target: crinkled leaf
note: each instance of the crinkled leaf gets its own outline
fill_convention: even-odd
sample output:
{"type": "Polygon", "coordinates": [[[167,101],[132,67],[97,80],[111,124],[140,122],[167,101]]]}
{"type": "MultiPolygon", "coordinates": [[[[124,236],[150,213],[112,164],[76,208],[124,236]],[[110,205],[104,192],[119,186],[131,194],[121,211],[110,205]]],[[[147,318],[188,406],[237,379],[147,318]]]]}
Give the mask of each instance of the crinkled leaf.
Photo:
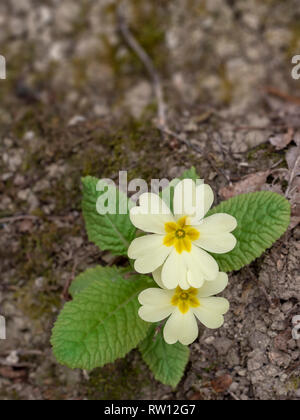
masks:
{"type": "Polygon", "coordinates": [[[132,269],[129,267],[125,267],[127,268],[112,266],[114,267],[106,267],[98,266],[97,269],[91,269],[77,276],[72,283],[69,289],[69,292],[73,299],[76,294],[81,292],[89,286],[95,281],[104,276],[109,277],[112,282],[116,280],[122,275],[128,273],[132,269]]]}
{"type": "Polygon", "coordinates": [[[152,325],[148,335],[139,345],[139,350],[144,360],[154,374],[155,379],[166,385],[169,385],[175,388],[181,379],[189,359],[189,348],[179,343],[171,345],[166,343],[161,332],[155,334],[156,326],[152,325]]]}
{"type": "MultiPolygon", "coordinates": [[[[96,207],[97,201],[102,194],[106,194],[106,191],[97,191],[97,185],[99,181],[97,178],[88,176],[82,179],[83,185],[83,200],[82,204],[83,214],[85,220],[87,233],[90,241],[94,242],[102,250],[108,250],[115,255],[127,255],[127,250],[130,243],[134,238],[136,230],[130,220],[128,211],[124,214],[108,214],[102,215],[98,213],[96,207]]],[[[125,206],[130,206],[130,202],[125,195],[125,194],[114,187],[110,190],[112,195],[116,195],[116,209],[119,209],[119,204],[121,200],[125,206]]],[[[114,198],[111,197],[111,202],[114,202],[114,198]]]]}
{"type": "Polygon", "coordinates": [[[277,240],[282,236],[289,226],[290,218],[290,204],[282,195],[268,191],[254,192],[256,193],[241,194],[221,203],[210,211],[208,215],[219,213],[227,213],[233,216],[237,219],[238,226],[233,233],[237,240],[237,245],[232,251],[226,254],[212,254],[218,263],[221,271],[230,271],[237,270],[250,263],[257,258],[277,240]]]}
{"type": "Polygon", "coordinates": [[[114,361],[118,358],[124,357],[129,351],[137,346],[140,341],[144,339],[150,326],[138,316],[139,303],[137,297],[140,292],[153,284],[152,280],[145,276],[137,275],[123,277],[114,270],[110,273],[109,268],[104,272],[101,266],[86,271],[84,275],[89,286],[76,294],[73,301],[66,303],[55,324],[51,340],[54,354],[59,362],[71,368],[92,369],[114,361]]]}

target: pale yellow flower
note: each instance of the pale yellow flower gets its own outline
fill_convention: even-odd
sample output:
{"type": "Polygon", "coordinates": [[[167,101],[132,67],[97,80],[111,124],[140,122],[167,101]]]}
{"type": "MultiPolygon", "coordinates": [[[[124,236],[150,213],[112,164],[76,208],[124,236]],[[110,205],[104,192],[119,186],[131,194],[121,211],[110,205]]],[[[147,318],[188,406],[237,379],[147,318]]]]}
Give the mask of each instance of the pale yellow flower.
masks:
{"type": "Polygon", "coordinates": [[[214,281],[219,271],[218,264],[208,252],[217,253],[226,253],[232,250],[236,244],[236,240],[231,232],[237,227],[236,219],[232,216],[224,213],[218,213],[208,217],[204,217],[212,205],[214,198],[211,188],[205,184],[197,186],[191,179],[181,181],[175,188],[173,204],[174,208],[173,213],[158,195],[147,193],[141,195],[138,206],[131,209],[130,216],[132,222],[138,229],[151,234],[134,239],[128,250],[128,257],[136,260],[134,266],[137,272],[145,274],[156,270],[161,267],[162,284],[169,289],[173,289],[179,286],[185,290],[191,287],[198,288],[202,286],[205,281],[214,281]]]}
{"type": "Polygon", "coordinates": [[[198,337],[198,329],[197,318],[206,328],[215,329],[220,327],[224,324],[224,319],[223,315],[229,310],[229,302],[225,299],[221,297],[212,297],[224,290],[228,283],[228,276],[224,273],[219,273],[216,279],[210,282],[205,282],[203,286],[199,289],[191,288],[184,290],[179,287],[173,290],[162,289],[158,288],[150,288],[143,291],[139,296],[139,301],[142,305],[139,311],[139,315],[144,321],[151,322],[158,322],[168,318],[163,329],[163,334],[165,341],[169,344],[173,344],[178,341],[185,345],[191,344],[198,337]]]}

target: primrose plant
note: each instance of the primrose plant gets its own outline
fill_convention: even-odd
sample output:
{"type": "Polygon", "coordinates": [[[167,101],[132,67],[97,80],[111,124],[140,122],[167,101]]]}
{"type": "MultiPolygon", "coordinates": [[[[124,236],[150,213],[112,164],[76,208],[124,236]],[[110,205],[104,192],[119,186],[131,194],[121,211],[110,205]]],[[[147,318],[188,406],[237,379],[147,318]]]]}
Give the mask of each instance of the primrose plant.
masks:
{"type": "Polygon", "coordinates": [[[145,193],[139,197],[139,205],[135,206],[119,189],[97,190],[98,179],[91,177],[83,178],[83,213],[89,238],[102,250],[106,250],[115,255],[129,257],[128,264],[120,267],[97,267],[89,269],[74,280],[69,291],[73,299],[65,305],[54,326],[51,340],[55,356],[60,363],[72,368],[91,369],[102,366],[126,355],[130,350],[137,348],[156,379],[175,388],[182,377],[189,358],[188,346],[198,338],[198,323],[209,329],[220,328],[229,309],[228,299],[216,296],[228,286],[228,272],[238,270],[258,257],[278,239],[288,228],[290,217],[290,205],[285,198],[275,193],[267,191],[238,195],[213,208],[214,194],[209,185],[199,182],[194,168],[185,172],[177,184],[167,187],[161,194],[145,193]],[[104,195],[113,194],[117,208],[126,201],[128,213],[97,212],[97,203],[104,195]]]}

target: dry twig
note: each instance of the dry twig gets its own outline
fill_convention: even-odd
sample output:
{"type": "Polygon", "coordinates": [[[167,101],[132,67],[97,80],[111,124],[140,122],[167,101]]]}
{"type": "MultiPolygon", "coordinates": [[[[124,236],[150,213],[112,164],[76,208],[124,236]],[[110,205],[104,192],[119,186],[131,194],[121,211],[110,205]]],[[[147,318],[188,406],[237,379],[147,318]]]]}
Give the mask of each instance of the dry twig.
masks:
{"type": "Polygon", "coordinates": [[[12,223],[23,220],[38,220],[39,218],[38,216],[28,215],[19,215],[21,216],[16,216],[8,217],[0,219],[0,224],[8,223],[12,223]]]}
{"type": "Polygon", "coordinates": [[[266,93],[279,98],[287,102],[288,102],[292,103],[296,105],[300,105],[300,98],[292,95],[290,95],[277,89],[271,86],[266,86],[264,89],[266,93]]]}
{"type": "Polygon", "coordinates": [[[72,271],[70,275],[67,279],[64,286],[63,291],[61,295],[64,301],[68,301],[72,300],[72,297],[69,292],[69,289],[75,277],[76,270],[78,263],[75,259],[75,261],[73,265],[72,271]]]}
{"type": "Polygon", "coordinates": [[[138,42],[130,31],[121,10],[122,6],[121,4],[117,9],[118,28],[122,36],[127,44],[139,58],[145,67],[152,81],[154,93],[156,98],[158,109],[158,120],[157,125],[159,129],[167,127],[166,118],[166,108],[164,100],[163,91],[160,78],[150,57],[143,48],[138,42]]]}
{"type": "Polygon", "coordinates": [[[297,172],[300,165],[300,153],[296,159],[294,166],[291,172],[289,180],[287,189],[285,195],[288,199],[290,193],[291,187],[294,180],[298,174],[298,172],[297,172]]]}

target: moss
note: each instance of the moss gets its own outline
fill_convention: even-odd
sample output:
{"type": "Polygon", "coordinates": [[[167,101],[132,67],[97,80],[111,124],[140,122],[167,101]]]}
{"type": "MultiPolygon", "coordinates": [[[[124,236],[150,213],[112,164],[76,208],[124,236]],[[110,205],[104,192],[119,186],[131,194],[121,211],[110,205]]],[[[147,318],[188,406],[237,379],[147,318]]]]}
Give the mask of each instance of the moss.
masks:
{"type": "Polygon", "coordinates": [[[143,390],[150,385],[150,376],[146,370],[141,359],[133,361],[135,354],[131,353],[125,358],[117,361],[113,364],[109,364],[102,368],[93,370],[90,375],[90,379],[87,385],[87,393],[90,400],[135,400],[143,397],[143,390]]]}
{"type": "Polygon", "coordinates": [[[167,2],[163,4],[161,1],[155,0],[147,7],[139,0],[132,0],[134,18],[134,22],[132,30],[137,39],[141,45],[148,53],[152,58],[157,69],[161,72],[166,64],[166,51],[164,47],[165,35],[165,28],[167,27],[168,19],[168,6],[167,2]]]}
{"type": "Polygon", "coordinates": [[[84,171],[82,172],[73,172],[72,176],[67,175],[63,176],[58,179],[52,184],[51,189],[39,193],[39,200],[43,203],[55,203],[55,213],[60,215],[61,214],[65,214],[71,209],[80,211],[81,207],[81,199],[80,184],[81,186],[80,178],[82,174],[85,175],[84,171]]]}
{"type": "MultiPolygon", "coordinates": [[[[104,34],[100,36],[100,41],[102,44],[102,53],[97,58],[99,62],[107,64],[112,71],[114,77],[115,95],[121,96],[124,86],[125,81],[123,76],[126,75],[126,69],[132,67],[132,62],[134,58],[134,53],[128,49],[124,51],[120,55],[120,44],[113,44],[109,38],[109,37],[104,34]]],[[[115,101],[117,102],[117,98],[115,101]]]]}
{"type": "Polygon", "coordinates": [[[12,284],[17,283],[22,279],[26,279],[26,283],[22,287],[17,289],[15,293],[15,297],[18,306],[27,317],[40,323],[53,312],[53,308],[59,308],[61,304],[61,300],[57,291],[59,283],[55,273],[56,259],[57,258],[55,248],[64,242],[65,235],[73,235],[68,229],[59,228],[53,223],[48,223],[44,222],[42,231],[38,231],[20,236],[19,251],[14,257],[16,272],[15,276],[11,280],[12,284]],[[44,277],[44,283],[41,290],[36,287],[35,280],[40,277],[44,277]]]}
{"type": "MultiPolygon", "coordinates": [[[[131,4],[133,13],[133,19],[130,23],[130,29],[140,44],[154,61],[154,64],[159,72],[163,74],[167,61],[167,51],[164,46],[165,38],[165,28],[167,24],[166,19],[167,12],[161,4],[161,2],[155,1],[145,7],[143,3],[138,0],[132,0],[131,4]]],[[[120,44],[112,44],[109,38],[103,35],[101,38],[106,53],[100,59],[110,65],[114,72],[118,89],[122,88],[122,76],[128,75],[131,77],[138,75],[145,74],[146,71],[143,64],[133,51],[128,48],[127,51],[120,53],[120,48],[125,41],[120,39],[120,44]]],[[[110,6],[106,8],[106,14],[112,14],[115,19],[116,12],[116,6],[110,6]]]]}
{"type": "Polygon", "coordinates": [[[53,244],[59,243],[63,239],[62,230],[57,228],[54,224],[46,224],[42,232],[33,232],[33,233],[20,236],[20,249],[15,258],[16,264],[21,264],[19,276],[29,278],[47,275],[51,269],[52,265],[53,244]]]}
{"type": "Polygon", "coordinates": [[[285,3],[285,0],[255,0],[259,3],[262,2],[267,4],[269,5],[273,5],[275,7],[276,5],[282,3],[280,4],[285,3]]]}
{"type": "Polygon", "coordinates": [[[167,151],[161,145],[161,139],[158,132],[149,121],[139,121],[132,119],[122,125],[116,130],[112,132],[98,132],[93,134],[94,138],[93,142],[87,147],[82,156],[76,158],[78,162],[74,163],[82,175],[92,175],[100,177],[117,178],[119,170],[128,170],[128,174],[130,178],[140,178],[151,179],[155,173],[162,172],[162,162],[167,151]],[[99,147],[103,148],[99,151],[99,147]]]}
{"type": "Polygon", "coordinates": [[[227,69],[226,64],[222,63],[219,68],[219,75],[221,83],[221,99],[227,106],[232,101],[233,87],[233,85],[228,76],[228,72],[227,69]]]}
{"type": "Polygon", "coordinates": [[[18,53],[14,55],[11,54],[11,46],[9,43],[1,49],[1,54],[6,57],[6,64],[7,68],[6,77],[5,83],[0,83],[0,93],[3,98],[5,93],[9,94],[15,90],[17,82],[22,78],[23,74],[30,65],[30,63],[34,63],[35,53],[35,43],[28,41],[25,43],[23,43],[22,48],[18,48],[18,53]]]}
{"type": "Polygon", "coordinates": [[[291,35],[291,40],[288,47],[287,52],[287,56],[289,60],[294,56],[294,55],[299,54],[300,40],[300,25],[299,21],[297,21],[292,24],[289,29],[290,29],[292,36],[291,35]]]}
{"type": "MultiPolygon", "coordinates": [[[[34,283],[34,280],[30,280],[25,286],[15,293],[15,298],[17,302],[17,305],[27,317],[36,322],[36,326],[37,328],[41,327],[43,322],[54,312],[54,309],[59,309],[61,306],[61,300],[57,293],[50,293],[47,290],[38,292],[34,283]]],[[[49,277],[48,280],[48,285],[49,283],[49,277]]]]}
{"type": "Polygon", "coordinates": [[[1,400],[13,400],[18,401],[22,400],[22,399],[18,393],[17,390],[12,388],[12,389],[7,390],[7,385],[4,385],[6,386],[0,388],[1,400]]]}
{"type": "Polygon", "coordinates": [[[207,14],[207,0],[203,0],[200,2],[197,0],[188,0],[187,3],[187,7],[192,13],[197,15],[202,16],[207,14]]]}
{"type": "Polygon", "coordinates": [[[21,235],[19,238],[19,249],[14,256],[15,263],[19,270],[17,281],[21,278],[33,279],[40,276],[48,276],[52,273],[52,269],[54,264],[53,258],[55,255],[55,247],[56,247],[62,244],[66,235],[78,234],[77,229],[79,227],[74,227],[72,232],[66,228],[59,228],[55,223],[43,221],[42,229],[34,230],[30,233],[21,235]]]}
{"type": "Polygon", "coordinates": [[[213,362],[215,363],[212,363],[207,367],[204,368],[204,370],[206,373],[210,373],[217,370],[218,366],[219,367],[217,362],[213,362]]]}
{"type": "MultiPolygon", "coordinates": [[[[250,150],[247,154],[247,158],[248,162],[253,162],[251,163],[257,162],[261,168],[261,162],[263,161],[267,162],[271,162],[272,165],[275,164],[281,160],[284,156],[284,152],[279,152],[274,150],[274,148],[271,144],[266,142],[257,146],[250,150]]],[[[282,167],[286,167],[285,163],[283,161],[282,164],[276,167],[278,167],[278,168],[282,167]]]]}
{"type": "Polygon", "coordinates": [[[16,121],[13,127],[13,134],[18,138],[22,138],[26,132],[31,131],[32,131],[38,134],[40,131],[40,129],[37,117],[37,113],[40,112],[41,108],[36,105],[34,107],[32,106],[25,106],[23,111],[23,115],[20,119],[16,121]]]}
{"type": "Polygon", "coordinates": [[[89,64],[87,59],[80,58],[75,56],[72,60],[73,81],[74,87],[74,88],[78,89],[82,89],[85,85],[87,81],[88,75],[87,77],[88,64],[89,64]]]}
{"type": "Polygon", "coordinates": [[[287,390],[292,392],[298,390],[300,387],[300,377],[298,376],[292,376],[288,382],[287,385],[287,390]]]}
{"type": "Polygon", "coordinates": [[[72,28],[70,33],[70,37],[72,41],[76,42],[76,39],[80,37],[85,30],[87,30],[89,22],[88,20],[92,3],[88,0],[81,0],[80,5],[80,11],[77,17],[72,23],[72,28]]]}

